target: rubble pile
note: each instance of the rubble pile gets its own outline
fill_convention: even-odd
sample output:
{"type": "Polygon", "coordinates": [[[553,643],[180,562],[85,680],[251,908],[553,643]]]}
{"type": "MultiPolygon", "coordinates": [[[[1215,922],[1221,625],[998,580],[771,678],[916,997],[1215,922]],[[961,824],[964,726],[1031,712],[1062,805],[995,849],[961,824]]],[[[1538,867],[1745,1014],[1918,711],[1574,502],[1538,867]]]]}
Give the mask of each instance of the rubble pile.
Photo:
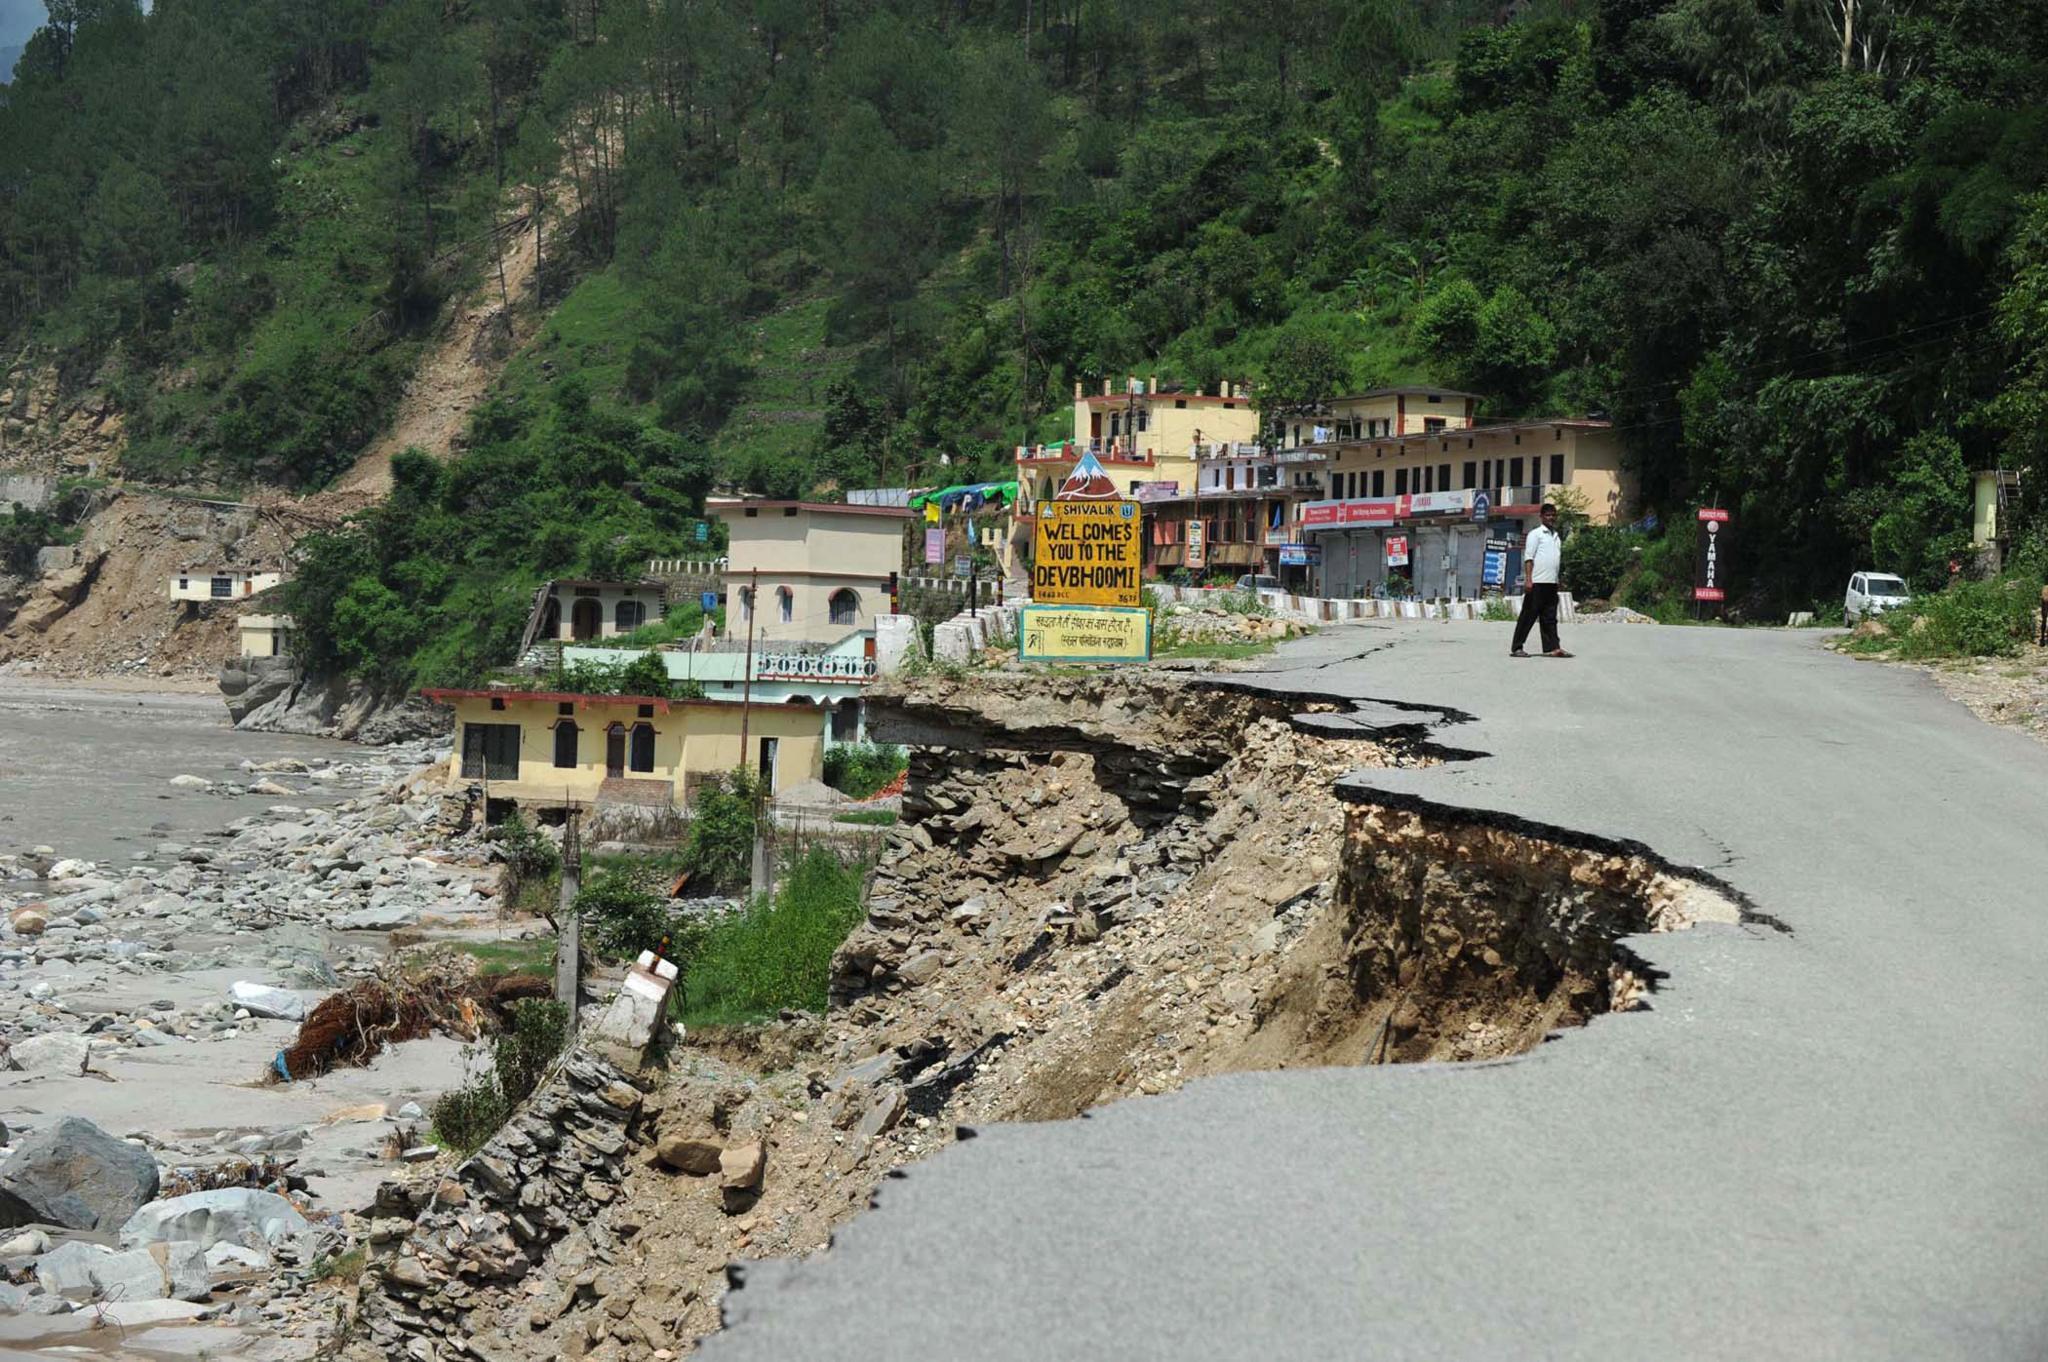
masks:
{"type": "Polygon", "coordinates": [[[393,1182],[380,1188],[369,1232],[372,1260],[364,1279],[354,1354],[366,1358],[408,1356],[428,1362],[447,1357],[494,1355],[474,1342],[516,1310],[535,1323],[549,1323],[582,1304],[613,1296],[630,1305],[616,1290],[600,1290],[596,1266],[568,1281],[528,1276],[571,1234],[583,1239],[628,1237],[639,1228],[629,1207],[619,1204],[619,1184],[649,1143],[642,1115],[644,1096],[617,1068],[578,1052],[483,1149],[449,1174],[412,1187],[393,1182]]]}
{"type": "Polygon", "coordinates": [[[1154,646],[1160,648],[1190,644],[1276,642],[1313,632],[1315,626],[1275,614],[1231,612],[1217,607],[1173,604],[1162,609],[1156,616],[1154,646]]]}

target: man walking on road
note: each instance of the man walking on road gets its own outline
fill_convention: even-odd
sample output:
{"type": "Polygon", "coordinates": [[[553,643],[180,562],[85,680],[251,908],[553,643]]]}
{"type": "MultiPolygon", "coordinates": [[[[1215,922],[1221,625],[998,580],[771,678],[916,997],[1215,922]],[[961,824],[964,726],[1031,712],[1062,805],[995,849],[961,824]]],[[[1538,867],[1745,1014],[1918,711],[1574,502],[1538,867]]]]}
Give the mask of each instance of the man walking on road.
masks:
{"type": "Polygon", "coordinates": [[[1528,657],[1524,645],[1532,628],[1540,619],[1542,647],[1546,656],[1564,658],[1573,656],[1561,647],[1557,624],[1558,599],[1562,540],[1556,529],[1557,511],[1553,503],[1544,502],[1540,509],[1541,524],[1528,534],[1524,550],[1524,598],[1513,638],[1511,657],[1528,657]]]}

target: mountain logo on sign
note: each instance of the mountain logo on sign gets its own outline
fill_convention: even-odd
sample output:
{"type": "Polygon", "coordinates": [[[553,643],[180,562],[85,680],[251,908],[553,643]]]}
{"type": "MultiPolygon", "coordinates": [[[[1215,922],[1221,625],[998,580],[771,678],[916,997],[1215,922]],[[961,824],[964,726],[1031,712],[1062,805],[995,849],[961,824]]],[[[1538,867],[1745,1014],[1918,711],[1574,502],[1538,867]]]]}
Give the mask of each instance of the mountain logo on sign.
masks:
{"type": "Polygon", "coordinates": [[[1088,452],[1082,455],[1075,467],[1056,492],[1054,500],[1104,500],[1117,498],[1119,493],[1094,453],[1088,452]]]}

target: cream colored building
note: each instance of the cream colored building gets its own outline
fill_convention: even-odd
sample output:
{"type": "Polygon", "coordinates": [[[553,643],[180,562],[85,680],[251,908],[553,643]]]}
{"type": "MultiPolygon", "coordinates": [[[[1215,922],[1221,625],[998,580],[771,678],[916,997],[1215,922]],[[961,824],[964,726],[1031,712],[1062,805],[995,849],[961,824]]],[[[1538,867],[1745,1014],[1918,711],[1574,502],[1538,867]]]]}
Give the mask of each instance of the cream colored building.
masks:
{"type": "Polygon", "coordinates": [[[421,694],[454,709],[458,733],[445,784],[451,789],[482,783],[488,798],[510,800],[529,808],[583,807],[611,803],[664,807],[684,802],[703,780],[743,765],[768,781],[770,795],[801,782],[823,779],[824,715],[816,704],[790,702],[744,706],[718,701],[584,695],[538,691],[429,689],[421,694]]]}
{"type": "Polygon", "coordinates": [[[872,632],[877,615],[888,613],[890,580],[902,567],[905,528],[912,515],[906,507],[792,501],[712,500],[706,510],[726,525],[729,543],[726,572],[727,634],[744,638],[751,627],[757,646],[796,643],[832,645],[859,631],[872,632]]]}
{"type": "Polygon", "coordinates": [[[1469,425],[1401,436],[1330,440],[1313,448],[1322,454],[1325,499],[1339,501],[1387,501],[1401,497],[1484,491],[1495,508],[1540,504],[1548,489],[1567,485],[1584,493],[1591,522],[1604,524],[1627,519],[1635,483],[1623,470],[1620,442],[1607,421],[1565,418],[1480,426],[1469,425]]]}
{"type": "Polygon", "coordinates": [[[537,590],[519,654],[536,643],[589,643],[626,635],[665,616],[665,587],[658,581],[623,582],[596,580],[555,579],[537,590]]]}
{"type": "Polygon", "coordinates": [[[1330,400],[1326,415],[1288,419],[1280,433],[1279,446],[1286,449],[1314,447],[1342,441],[1372,440],[1411,435],[1426,435],[1469,428],[1475,424],[1479,396],[1468,392],[1423,386],[1386,387],[1330,400]]]}
{"type": "Polygon", "coordinates": [[[175,602],[202,602],[241,600],[281,584],[286,579],[281,571],[244,567],[194,568],[181,570],[169,579],[168,598],[175,602]]]}
{"type": "Polygon", "coordinates": [[[285,657],[289,651],[289,638],[295,626],[291,617],[284,615],[245,615],[238,620],[238,633],[241,656],[245,658],[285,657]]]}

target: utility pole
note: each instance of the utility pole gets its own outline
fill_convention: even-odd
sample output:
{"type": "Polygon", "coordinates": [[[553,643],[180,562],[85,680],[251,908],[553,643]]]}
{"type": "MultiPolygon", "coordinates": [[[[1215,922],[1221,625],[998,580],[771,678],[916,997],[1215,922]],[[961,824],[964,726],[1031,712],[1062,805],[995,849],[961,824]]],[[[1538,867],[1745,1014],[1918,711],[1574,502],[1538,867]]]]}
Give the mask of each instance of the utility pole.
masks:
{"type": "Polygon", "coordinates": [[[755,626],[758,609],[758,567],[751,570],[746,602],[748,629],[743,676],[743,697],[740,764],[744,769],[748,764],[748,748],[750,716],[752,667],[755,626]]]}

